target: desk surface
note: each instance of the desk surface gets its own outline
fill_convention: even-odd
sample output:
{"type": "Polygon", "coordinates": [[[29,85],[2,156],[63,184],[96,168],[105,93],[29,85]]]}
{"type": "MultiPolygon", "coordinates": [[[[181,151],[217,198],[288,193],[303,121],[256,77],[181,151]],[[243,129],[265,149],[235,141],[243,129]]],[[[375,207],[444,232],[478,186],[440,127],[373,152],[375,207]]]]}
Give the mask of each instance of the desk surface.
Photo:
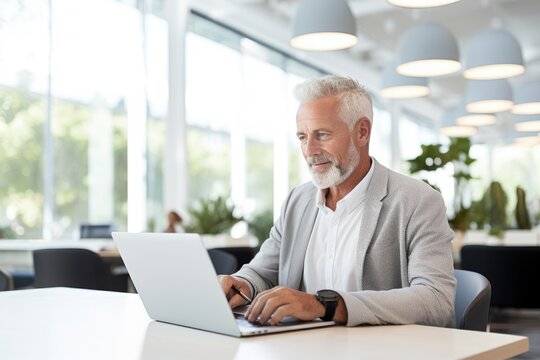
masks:
{"type": "Polygon", "coordinates": [[[398,326],[334,327],[260,336],[242,339],[151,321],[147,315],[138,295],[78,289],[51,288],[49,289],[21,290],[0,293],[0,354],[2,359],[177,359],[296,359],[300,358],[319,359],[494,359],[508,358],[528,351],[528,341],[527,337],[411,325],[398,326]]]}

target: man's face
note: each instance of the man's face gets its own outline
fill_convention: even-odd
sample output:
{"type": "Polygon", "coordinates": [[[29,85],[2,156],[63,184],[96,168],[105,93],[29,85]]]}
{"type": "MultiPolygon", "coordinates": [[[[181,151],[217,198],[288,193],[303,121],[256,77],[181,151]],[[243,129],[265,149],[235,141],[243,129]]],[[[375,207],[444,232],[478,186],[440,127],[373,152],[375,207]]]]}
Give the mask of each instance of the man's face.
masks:
{"type": "Polygon", "coordinates": [[[359,164],[360,160],[360,155],[352,140],[350,128],[339,116],[339,101],[334,95],[303,103],[297,113],[297,135],[301,143],[302,152],[307,162],[315,185],[322,189],[338,185],[348,178],[359,164]]]}

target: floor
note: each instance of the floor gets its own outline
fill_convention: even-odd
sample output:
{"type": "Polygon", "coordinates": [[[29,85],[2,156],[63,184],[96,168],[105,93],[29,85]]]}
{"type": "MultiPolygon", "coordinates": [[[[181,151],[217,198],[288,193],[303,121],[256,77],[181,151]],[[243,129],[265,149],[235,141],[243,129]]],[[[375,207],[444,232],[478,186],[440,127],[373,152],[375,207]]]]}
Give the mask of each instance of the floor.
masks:
{"type": "Polygon", "coordinates": [[[509,310],[501,310],[493,311],[490,317],[490,331],[497,333],[504,333],[525,336],[529,337],[529,352],[512,359],[515,359],[540,360],[540,309],[530,310],[509,310]]]}

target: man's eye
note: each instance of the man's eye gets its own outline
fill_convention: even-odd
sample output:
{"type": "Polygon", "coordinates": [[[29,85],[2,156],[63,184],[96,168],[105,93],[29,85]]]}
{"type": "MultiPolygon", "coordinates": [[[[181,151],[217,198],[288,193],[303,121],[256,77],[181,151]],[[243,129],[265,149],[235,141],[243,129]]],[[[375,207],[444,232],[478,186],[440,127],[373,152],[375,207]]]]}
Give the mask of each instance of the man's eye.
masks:
{"type": "Polygon", "coordinates": [[[298,138],[300,142],[304,142],[306,138],[305,136],[298,136],[298,138]]]}
{"type": "Polygon", "coordinates": [[[323,139],[328,137],[330,135],[327,133],[318,133],[317,136],[319,139],[323,139]]]}

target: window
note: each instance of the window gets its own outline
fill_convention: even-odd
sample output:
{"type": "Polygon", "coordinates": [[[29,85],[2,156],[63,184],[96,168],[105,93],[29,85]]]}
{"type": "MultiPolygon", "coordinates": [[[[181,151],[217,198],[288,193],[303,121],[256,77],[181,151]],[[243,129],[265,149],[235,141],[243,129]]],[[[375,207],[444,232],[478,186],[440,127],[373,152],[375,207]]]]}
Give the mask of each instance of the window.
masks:
{"type": "MultiPolygon", "coordinates": [[[[163,159],[163,119],[166,114],[167,90],[167,26],[164,20],[136,8],[133,1],[96,0],[92,1],[56,0],[50,3],[34,0],[5,0],[0,6],[0,160],[0,226],[5,237],[28,238],[76,238],[80,223],[113,223],[120,231],[128,228],[128,200],[132,192],[130,206],[141,209],[133,214],[144,215],[146,207],[162,212],[161,172],[163,159]]],[[[144,217],[140,229],[148,227],[144,217]]]]}
{"type": "Polygon", "coordinates": [[[294,116],[297,104],[292,99],[292,86],[308,77],[320,76],[321,72],[197,14],[191,14],[186,42],[186,105],[188,156],[190,179],[189,193],[191,203],[203,198],[222,196],[230,196],[243,215],[250,216],[273,209],[275,202],[279,206],[291,187],[305,178],[299,167],[305,168],[304,162],[299,155],[294,116]]]}

